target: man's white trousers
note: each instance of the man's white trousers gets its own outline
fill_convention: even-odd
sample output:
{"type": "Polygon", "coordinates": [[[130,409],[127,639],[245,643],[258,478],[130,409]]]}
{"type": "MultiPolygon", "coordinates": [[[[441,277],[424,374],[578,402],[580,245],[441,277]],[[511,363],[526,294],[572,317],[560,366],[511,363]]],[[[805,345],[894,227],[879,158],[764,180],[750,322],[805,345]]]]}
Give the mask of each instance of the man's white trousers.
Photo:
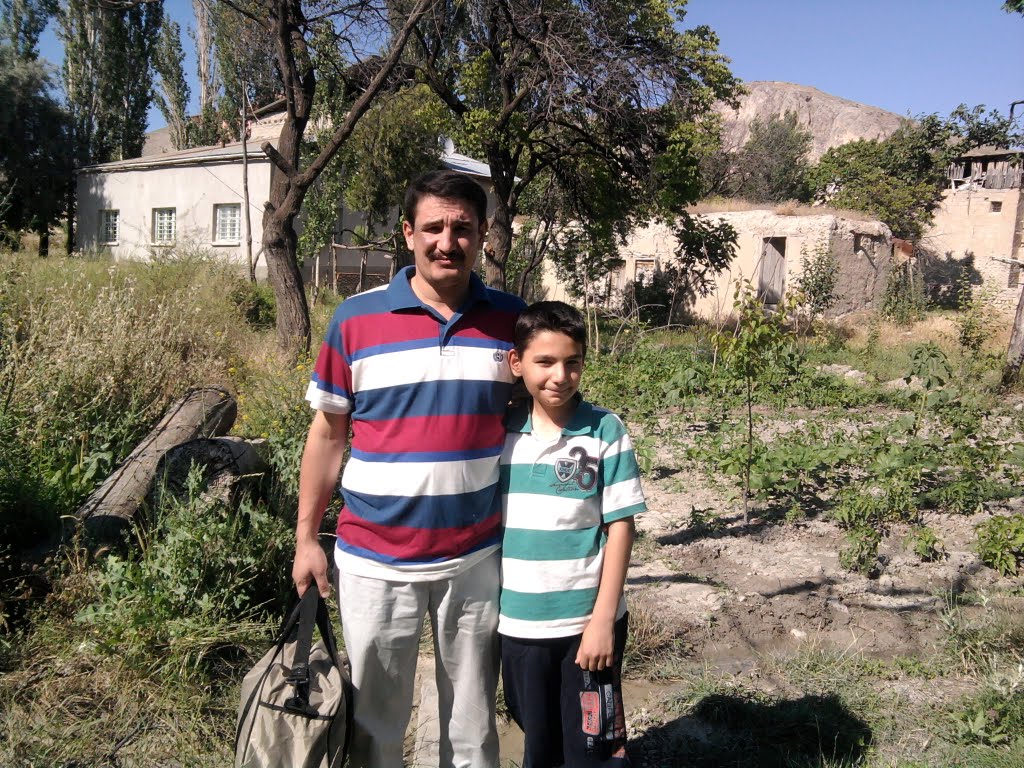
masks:
{"type": "Polygon", "coordinates": [[[440,732],[440,768],[498,768],[498,742],[495,721],[495,695],[499,660],[496,631],[498,610],[500,552],[495,552],[452,578],[434,581],[396,582],[339,573],[338,598],[346,649],[350,660],[354,689],[354,723],[349,764],[353,768],[403,768],[403,739],[411,716],[417,655],[425,617],[429,615],[433,631],[440,732]]]}

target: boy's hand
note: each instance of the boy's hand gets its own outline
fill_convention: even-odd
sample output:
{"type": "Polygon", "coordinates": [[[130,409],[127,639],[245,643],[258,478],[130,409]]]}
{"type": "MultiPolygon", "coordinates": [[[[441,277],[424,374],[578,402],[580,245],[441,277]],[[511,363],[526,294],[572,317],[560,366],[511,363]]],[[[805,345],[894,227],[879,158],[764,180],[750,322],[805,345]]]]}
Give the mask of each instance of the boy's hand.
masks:
{"type": "Polygon", "coordinates": [[[583,632],[575,662],[583,669],[591,671],[598,671],[612,668],[614,661],[614,620],[608,621],[602,620],[592,617],[583,632]]]}

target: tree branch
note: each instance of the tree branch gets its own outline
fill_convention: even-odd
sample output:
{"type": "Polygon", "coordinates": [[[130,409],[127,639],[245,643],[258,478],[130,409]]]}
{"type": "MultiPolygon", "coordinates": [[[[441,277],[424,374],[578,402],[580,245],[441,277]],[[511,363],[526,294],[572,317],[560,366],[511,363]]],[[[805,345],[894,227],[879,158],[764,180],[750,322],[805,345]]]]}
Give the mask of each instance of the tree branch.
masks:
{"type": "Polygon", "coordinates": [[[377,94],[382,88],[397,65],[409,38],[419,22],[436,0],[417,0],[416,4],[392,45],[387,57],[380,69],[363,92],[351,107],[342,124],[338,127],[325,147],[307,168],[294,179],[292,195],[296,191],[302,194],[315,181],[353,131],[358,121],[369,108],[377,94]]]}
{"type": "Polygon", "coordinates": [[[295,170],[287,160],[278,151],[268,140],[261,145],[261,149],[267,156],[275,166],[291,180],[295,179],[295,170]]]}

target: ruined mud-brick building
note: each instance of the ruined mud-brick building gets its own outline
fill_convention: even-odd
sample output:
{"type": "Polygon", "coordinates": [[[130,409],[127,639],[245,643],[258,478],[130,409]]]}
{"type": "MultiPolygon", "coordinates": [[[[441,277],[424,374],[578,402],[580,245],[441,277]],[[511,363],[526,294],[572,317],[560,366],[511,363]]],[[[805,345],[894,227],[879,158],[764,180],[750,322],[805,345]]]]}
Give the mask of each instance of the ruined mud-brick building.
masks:
{"type": "Polygon", "coordinates": [[[924,278],[935,291],[953,290],[951,284],[966,270],[973,284],[980,286],[994,304],[1010,309],[1016,307],[1022,286],[1021,268],[1024,263],[1024,198],[1021,194],[1022,166],[1011,151],[992,147],[981,147],[967,153],[952,164],[948,170],[949,186],[928,230],[922,240],[924,278]]]}
{"type": "MultiPolygon", "coordinates": [[[[735,256],[729,268],[718,276],[709,296],[699,297],[686,309],[693,315],[711,319],[726,317],[732,313],[736,281],[750,281],[768,306],[776,305],[801,276],[805,260],[826,249],[832,253],[838,272],[836,291],[837,301],[827,314],[836,316],[863,309],[878,309],[881,305],[892,264],[892,238],[889,228],[877,220],[849,218],[829,211],[789,215],[771,210],[726,211],[700,213],[711,220],[728,222],[737,232],[735,256]]],[[[678,243],[670,228],[662,224],[654,223],[634,231],[621,253],[625,263],[592,292],[609,304],[615,304],[629,283],[659,272],[672,263],[678,243]]],[[[572,301],[549,268],[543,277],[543,292],[547,298],[572,301]]]]}

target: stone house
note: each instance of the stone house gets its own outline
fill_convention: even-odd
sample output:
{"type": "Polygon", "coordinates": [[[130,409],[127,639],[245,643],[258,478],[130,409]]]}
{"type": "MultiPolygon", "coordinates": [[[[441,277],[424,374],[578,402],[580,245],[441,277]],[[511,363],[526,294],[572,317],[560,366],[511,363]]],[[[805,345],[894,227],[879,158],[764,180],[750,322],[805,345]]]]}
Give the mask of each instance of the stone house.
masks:
{"type": "Polygon", "coordinates": [[[952,164],[948,172],[949,185],[921,243],[923,276],[935,293],[951,292],[954,288],[952,284],[966,268],[973,284],[981,286],[994,304],[1010,309],[1015,308],[1021,292],[1021,267],[1024,262],[1024,198],[1021,194],[1022,166],[1011,151],[990,147],[981,147],[967,153],[952,164]]]}
{"type": "MultiPolygon", "coordinates": [[[[808,212],[790,215],[773,210],[709,211],[698,214],[714,220],[727,222],[738,232],[735,255],[729,268],[718,276],[708,296],[700,297],[686,309],[695,315],[711,319],[728,316],[732,311],[735,287],[737,280],[749,280],[769,307],[777,303],[802,273],[804,260],[823,248],[830,250],[838,268],[837,301],[827,314],[836,316],[863,309],[880,308],[891,269],[892,239],[890,230],[882,222],[845,217],[835,212],[804,209],[808,212]]],[[[630,282],[661,271],[672,262],[677,241],[671,230],[662,224],[652,223],[633,232],[622,251],[625,263],[594,291],[613,306],[630,282]]],[[[543,276],[543,293],[548,298],[572,301],[556,280],[553,270],[548,269],[543,276]]]]}

